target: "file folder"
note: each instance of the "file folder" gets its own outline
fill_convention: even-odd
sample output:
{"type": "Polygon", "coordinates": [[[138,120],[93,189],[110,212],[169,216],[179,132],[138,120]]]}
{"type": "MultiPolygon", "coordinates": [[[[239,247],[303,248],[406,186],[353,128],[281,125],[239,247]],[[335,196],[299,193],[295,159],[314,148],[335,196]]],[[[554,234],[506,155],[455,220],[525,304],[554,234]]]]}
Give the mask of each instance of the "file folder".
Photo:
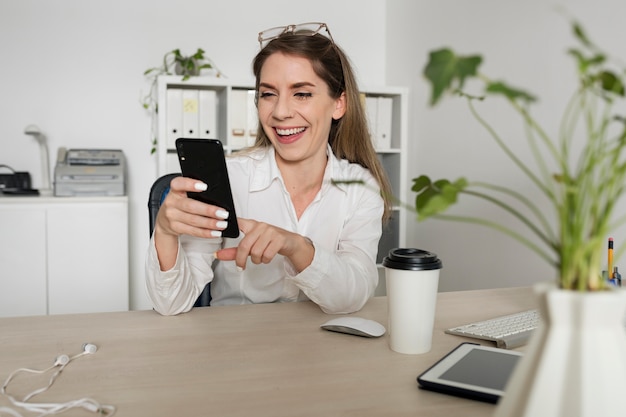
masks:
{"type": "Polygon", "coordinates": [[[392,138],[392,118],[393,100],[389,97],[378,97],[376,132],[375,148],[379,150],[387,150],[391,148],[392,138]]]}
{"type": "Polygon", "coordinates": [[[256,91],[254,90],[248,90],[247,97],[247,146],[253,146],[256,140],[257,131],[258,127],[258,115],[257,108],[255,103],[256,91]]]}
{"type": "Polygon", "coordinates": [[[206,138],[218,138],[217,115],[217,95],[215,90],[208,90],[204,89],[199,91],[199,137],[206,138]]]}
{"type": "Polygon", "coordinates": [[[371,96],[365,96],[364,101],[365,111],[369,126],[371,140],[374,147],[377,148],[377,140],[378,130],[377,126],[378,122],[378,98],[371,96]]]}
{"type": "Polygon", "coordinates": [[[168,88],[166,91],[166,113],[167,117],[166,121],[167,129],[167,135],[165,139],[166,143],[166,149],[175,149],[175,143],[176,139],[183,136],[183,108],[182,89],[172,88],[168,88]]]}
{"type": "Polygon", "coordinates": [[[199,118],[198,114],[199,106],[199,91],[194,89],[184,89],[182,93],[183,119],[183,136],[189,138],[199,138],[199,118]]]}
{"type": "Polygon", "coordinates": [[[248,103],[248,90],[240,89],[233,89],[231,92],[231,102],[229,107],[230,121],[230,129],[228,143],[231,149],[240,149],[247,146],[248,127],[247,123],[248,103]]]}

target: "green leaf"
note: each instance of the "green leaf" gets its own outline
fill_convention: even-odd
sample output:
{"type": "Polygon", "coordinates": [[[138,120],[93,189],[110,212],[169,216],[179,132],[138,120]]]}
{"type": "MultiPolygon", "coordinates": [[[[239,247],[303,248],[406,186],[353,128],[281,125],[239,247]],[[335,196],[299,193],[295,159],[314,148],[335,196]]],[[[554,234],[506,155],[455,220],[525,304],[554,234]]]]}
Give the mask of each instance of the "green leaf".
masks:
{"type": "Polygon", "coordinates": [[[445,179],[438,180],[432,183],[427,176],[422,175],[418,178],[414,179],[414,184],[412,190],[417,192],[415,203],[416,210],[418,214],[418,221],[422,221],[432,216],[443,212],[456,203],[458,193],[462,191],[467,185],[467,181],[462,178],[453,183],[445,179]]]}
{"type": "Polygon", "coordinates": [[[421,175],[420,177],[413,179],[414,183],[412,187],[412,191],[416,192],[420,192],[423,188],[428,187],[431,185],[431,181],[429,177],[425,175],[421,175]]]}
{"type": "Polygon", "coordinates": [[[572,26],[573,32],[576,38],[580,40],[582,44],[588,47],[592,47],[593,45],[592,44],[584,32],[581,25],[576,22],[572,22],[572,26]]]}
{"type": "Polygon", "coordinates": [[[201,60],[204,59],[204,50],[203,50],[200,48],[198,48],[196,52],[192,57],[193,58],[197,60],[201,60]]]}
{"type": "Polygon", "coordinates": [[[462,88],[466,79],[477,75],[477,70],[482,61],[482,57],[476,55],[466,57],[456,56],[452,50],[446,48],[434,51],[430,51],[429,60],[423,71],[424,76],[430,81],[432,88],[432,93],[430,102],[431,106],[435,105],[446,91],[460,89],[462,88]]]}
{"type": "Polygon", "coordinates": [[[522,90],[517,89],[510,87],[503,82],[499,81],[487,84],[486,91],[493,94],[500,94],[506,97],[511,100],[515,100],[519,99],[528,102],[528,103],[536,101],[536,98],[530,94],[522,90]]]}
{"type": "Polygon", "coordinates": [[[571,48],[568,50],[568,54],[572,55],[576,60],[578,64],[578,69],[581,74],[586,74],[590,67],[599,66],[606,62],[607,57],[603,54],[598,53],[588,58],[578,49],[571,48]]]}
{"type": "Polygon", "coordinates": [[[620,79],[613,73],[609,71],[603,71],[597,76],[598,82],[599,80],[601,86],[604,91],[616,94],[623,97],[625,92],[624,85],[620,79]]]}

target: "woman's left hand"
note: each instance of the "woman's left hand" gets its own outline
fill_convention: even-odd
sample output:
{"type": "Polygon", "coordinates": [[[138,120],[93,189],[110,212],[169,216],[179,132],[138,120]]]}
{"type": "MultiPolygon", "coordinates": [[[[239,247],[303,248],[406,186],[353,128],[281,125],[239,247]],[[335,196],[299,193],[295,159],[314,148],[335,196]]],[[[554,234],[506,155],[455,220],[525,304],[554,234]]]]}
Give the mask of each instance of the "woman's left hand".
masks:
{"type": "Polygon", "coordinates": [[[223,249],[216,252],[216,258],[220,260],[234,260],[238,268],[244,269],[248,258],[255,264],[270,263],[278,253],[289,259],[299,273],[311,264],[315,250],[309,239],[297,234],[269,224],[249,219],[237,218],[238,224],[244,235],[237,247],[223,249]]]}

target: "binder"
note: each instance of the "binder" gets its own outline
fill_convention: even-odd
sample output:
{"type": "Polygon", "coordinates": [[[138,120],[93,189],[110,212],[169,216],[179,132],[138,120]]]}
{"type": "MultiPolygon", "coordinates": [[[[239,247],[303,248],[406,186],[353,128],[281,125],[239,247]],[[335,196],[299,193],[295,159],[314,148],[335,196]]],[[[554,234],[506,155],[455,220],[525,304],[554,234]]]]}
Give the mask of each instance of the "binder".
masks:
{"type": "Polygon", "coordinates": [[[247,115],[248,111],[247,107],[248,99],[248,90],[238,89],[233,89],[231,92],[231,102],[229,107],[230,121],[230,129],[228,141],[228,145],[233,149],[239,149],[244,148],[247,144],[247,132],[248,128],[247,121],[247,115]]]}
{"type": "Polygon", "coordinates": [[[376,132],[376,138],[375,147],[379,150],[387,150],[391,148],[392,136],[392,116],[393,102],[391,97],[378,97],[376,132]]]}
{"type": "Polygon", "coordinates": [[[167,134],[165,139],[166,149],[175,149],[175,140],[178,138],[183,136],[183,120],[182,89],[172,88],[168,88],[166,91],[166,111],[167,119],[166,117],[167,134]]]}
{"type": "Polygon", "coordinates": [[[199,137],[204,138],[218,138],[217,113],[217,95],[215,90],[210,90],[204,89],[199,91],[199,137]]]}
{"type": "Polygon", "coordinates": [[[373,146],[377,149],[377,144],[378,126],[377,128],[378,120],[378,98],[371,96],[365,96],[364,101],[366,116],[369,124],[370,136],[373,146]]]}
{"type": "Polygon", "coordinates": [[[176,151],[170,151],[166,153],[166,159],[165,164],[167,173],[179,173],[181,170],[180,165],[176,151]]]}
{"type": "Polygon", "coordinates": [[[194,89],[184,89],[182,93],[183,119],[183,136],[189,138],[199,138],[199,118],[198,114],[199,106],[199,91],[194,89]]]}
{"type": "Polygon", "coordinates": [[[247,146],[251,146],[255,144],[258,126],[258,115],[257,108],[255,102],[256,90],[248,90],[247,97],[247,132],[247,146]]]}

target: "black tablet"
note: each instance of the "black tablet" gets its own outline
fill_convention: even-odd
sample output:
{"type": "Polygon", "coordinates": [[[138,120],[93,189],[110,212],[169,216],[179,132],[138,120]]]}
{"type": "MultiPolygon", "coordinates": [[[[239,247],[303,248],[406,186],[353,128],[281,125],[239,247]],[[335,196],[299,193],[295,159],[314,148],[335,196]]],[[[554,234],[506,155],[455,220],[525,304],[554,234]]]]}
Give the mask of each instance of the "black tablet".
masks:
{"type": "Polygon", "coordinates": [[[495,404],[504,393],[504,389],[509,378],[522,355],[520,352],[512,351],[489,346],[484,346],[472,343],[462,343],[432,366],[416,378],[421,388],[495,404]]]}

